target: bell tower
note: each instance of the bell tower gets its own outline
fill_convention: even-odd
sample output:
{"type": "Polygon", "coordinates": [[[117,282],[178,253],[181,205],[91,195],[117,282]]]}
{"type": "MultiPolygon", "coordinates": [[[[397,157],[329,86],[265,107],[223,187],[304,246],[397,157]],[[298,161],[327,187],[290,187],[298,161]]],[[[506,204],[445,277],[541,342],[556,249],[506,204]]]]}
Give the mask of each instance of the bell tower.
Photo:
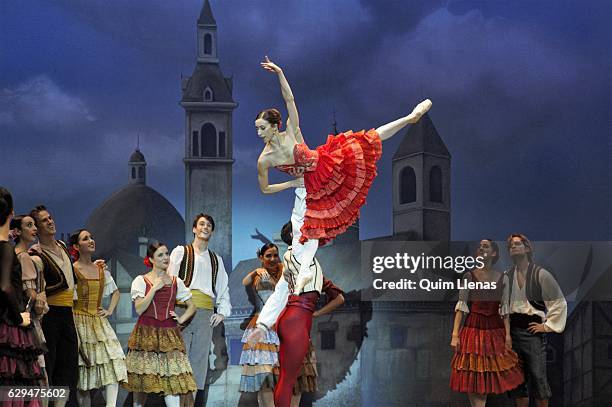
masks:
{"type": "Polygon", "coordinates": [[[441,241],[450,241],[450,166],[451,156],[445,144],[439,135],[429,115],[425,114],[417,123],[411,126],[393,157],[392,165],[393,181],[393,234],[403,234],[409,236],[410,240],[441,241]]]}
{"type": "Polygon", "coordinates": [[[192,220],[200,212],[208,213],[214,218],[216,226],[210,245],[211,249],[223,257],[226,268],[232,269],[232,167],[233,163],[232,128],[232,119],[233,111],[238,105],[232,98],[232,78],[225,77],[219,66],[217,39],[217,25],[213,15],[209,0],[205,0],[197,24],[197,55],[195,68],[191,76],[181,78],[182,98],[179,104],[185,109],[185,153],[184,157],[185,171],[185,236],[187,243],[193,239],[192,220]]]}

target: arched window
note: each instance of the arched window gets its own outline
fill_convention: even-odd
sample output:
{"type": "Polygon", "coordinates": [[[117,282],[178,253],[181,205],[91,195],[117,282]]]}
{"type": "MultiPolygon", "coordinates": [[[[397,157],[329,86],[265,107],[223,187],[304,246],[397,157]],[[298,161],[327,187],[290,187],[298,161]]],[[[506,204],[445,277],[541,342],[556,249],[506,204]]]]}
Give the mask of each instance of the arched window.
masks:
{"type": "Polygon", "coordinates": [[[134,167],[131,168],[132,179],[135,179],[136,177],[136,168],[134,167]]]}
{"type": "Polygon", "coordinates": [[[210,87],[207,87],[204,91],[204,100],[207,101],[212,101],[213,99],[213,93],[210,87]]]}
{"type": "Polygon", "coordinates": [[[400,175],[400,186],[400,204],[404,204],[414,202],[416,201],[416,177],[413,167],[407,166],[401,170],[400,175]]]}
{"type": "Polygon", "coordinates": [[[197,158],[200,154],[200,150],[199,135],[198,131],[193,131],[192,134],[192,156],[197,158]]]}
{"type": "Polygon", "coordinates": [[[217,133],[214,125],[210,123],[207,123],[202,126],[201,132],[202,138],[202,157],[217,157],[217,133]]]}
{"type": "Polygon", "coordinates": [[[212,53],[212,35],[208,33],[204,35],[204,53],[207,55],[211,55],[212,53]]]}
{"type": "Polygon", "coordinates": [[[433,166],[430,171],[429,182],[429,201],[433,202],[443,203],[442,184],[442,174],[440,166],[433,166]]]}
{"type": "Polygon", "coordinates": [[[224,131],[220,131],[219,134],[219,150],[218,148],[219,153],[218,156],[221,157],[225,157],[226,155],[226,134],[224,131]]]}
{"type": "Polygon", "coordinates": [[[144,167],[139,167],[138,172],[138,178],[140,178],[140,179],[144,178],[144,167]]]}

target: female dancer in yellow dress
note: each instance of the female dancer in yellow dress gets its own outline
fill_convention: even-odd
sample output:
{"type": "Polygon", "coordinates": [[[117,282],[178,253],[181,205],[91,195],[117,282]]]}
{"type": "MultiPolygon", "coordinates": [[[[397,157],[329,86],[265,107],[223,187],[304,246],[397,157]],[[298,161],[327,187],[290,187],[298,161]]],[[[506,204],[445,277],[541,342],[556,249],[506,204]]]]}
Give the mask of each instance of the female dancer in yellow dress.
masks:
{"type": "Polygon", "coordinates": [[[108,320],[113,313],[119,301],[120,295],[118,288],[106,266],[101,263],[93,263],[92,257],[96,247],[94,238],[89,231],[82,229],[73,233],[70,237],[70,250],[74,261],[73,265],[77,281],[77,292],[78,298],[73,309],[74,319],[79,339],[79,376],[77,386],[78,392],[77,397],[81,406],[91,406],[90,391],[94,389],[103,388],[107,407],[115,406],[117,402],[119,383],[127,380],[127,373],[124,353],[115,333],[108,320]],[[102,299],[110,295],[111,299],[108,309],[102,308],[102,299]]]}

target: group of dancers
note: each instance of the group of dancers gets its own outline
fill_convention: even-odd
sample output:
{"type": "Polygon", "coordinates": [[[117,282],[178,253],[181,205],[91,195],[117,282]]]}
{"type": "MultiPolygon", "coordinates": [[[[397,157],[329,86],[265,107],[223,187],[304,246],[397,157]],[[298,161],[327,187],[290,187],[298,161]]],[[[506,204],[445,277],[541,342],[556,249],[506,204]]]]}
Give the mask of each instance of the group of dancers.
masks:
{"type": "MultiPolygon", "coordinates": [[[[226,272],[221,258],[207,247],[216,226],[212,217],[201,212],[193,221],[194,242],[169,250],[162,242],[149,245],[145,263],[151,270],[132,281],[131,297],[139,317],[129,339],[126,357],[107,319],[118,303],[119,293],[104,261],[92,261],[96,243],[88,230],[75,231],[67,245],[55,239],[55,225],[48,209],[40,205],[28,215],[13,218],[13,203],[9,192],[3,188],[0,192],[0,259],[2,290],[0,324],[0,376],[4,383],[34,384],[46,379],[49,385],[78,387],[81,405],[89,404],[89,390],[104,387],[107,405],[115,405],[119,383],[134,393],[134,406],[143,406],[149,393],[162,394],[168,407],[193,402],[194,391],[204,389],[212,329],[231,314],[226,272]],[[107,310],[100,306],[103,296],[112,296],[107,310]],[[15,247],[7,242],[10,229],[15,236],[15,247]]],[[[283,228],[283,239],[290,245],[281,263],[276,245],[265,245],[258,253],[263,266],[247,275],[242,283],[255,289],[258,312],[248,326],[243,338],[241,391],[259,393],[259,405],[282,407],[296,406],[297,393],[314,390],[316,372],[310,334],[313,316],[331,311],[343,302],[342,291],[325,278],[315,255],[318,247],[335,238],[355,222],[376,174],[376,164],[382,153],[382,142],[417,120],[431,108],[430,100],[423,101],[408,115],[372,130],[330,135],[325,144],[311,151],[305,143],[293,94],[281,68],[265,57],[262,68],[277,75],[289,117],[283,132],[280,111],[268,108],[257,115],[254,126],[265,145],[257,163],[259,186],[265,195],[295,187],[295,199],[290,223],[283,228]],[[292,181],[269,185],[268,172],[273,167],[295,177],[292,181]],[[324,291],[330,302],[317,312],[317,302],[324,291]]],[[[471,298],[469,292],[461,291],[451,345],[457,350],[452,363],[451,388],[468,393],[473,406],[485,405],[487,393],[497,393],[519,387],[526,375],[536,380],[538,401],[550,398],[545,376],[542,384],[541,356],[511,348],[521,342],[530,350],[542,344],[544,332],[564,329],[563,300],[543,298],[542,292],[554,296],[556,284],[547,271],[534,266],[528,250],[516,256],[515,271],[502,276],[490,270],[498,249],[486,239],[478,249],[490,260],[484,268],[467,273],[468,280],[500,281],[503,288],[486,298],[471,298]],[[459,332],[462,316],[467,313],[467,320],[459,332]],[[519,356],[525,365],[519,369],[519,356]],[[504,299],[494,297],[502,292],[504,299]]],[[[511,255],[529,242],[518,235],[508,239],[511,255]]]]}
{"type": "Polygon", "coordinates": [[[451,342],[454,354],[451,364],[450,388],[455,391],[467,394],[471,407],[485,407],[488,395],[508,393],[515,400],[517,407],[528,407],[532,396],[538,407],[547,407],[552,394],[548,381],[546,368],[547,350],[546,333],[563,333],[567,316],[567,303],[559,286],[552,274],[534,263],[533,245],[524,234],[511,234],[507,239],[507,247],[513,266],[505,273],[497,272],[494,267],[500,256],[500,247],[490,239],[481,240],[476,254],[484,259],[483,267],[473,269],[462,277],[468,282],[485,282],[496,283],[494,290],[461,289],[456,307],[451,342]]]}
{"type": "MultiPolygon", "coordinates": [[[[55,239],[55,224],[48,208],[39,205],[27,215],[14,217],[12,197],[5,188],[0,193],[2,308],[0,328],[0,376],[2,383],[65,386],[76,392],[81,405],[90,405],[90,390],[103,387],[107,405],[116,405],[119,383],[132,392],[135,407],[143,405],[149,393],[163,394],[167,406],[177,406],[194,398],[179,395],[193,395],[197,389],[204,389],[212,329],[230,315],[228,280],[222,259],[207,247],[215,226],[212,216],[201,213],[193,221],[194,242],[170,251],[163,243],[150,244],[144,261],[151,271],[134,279],[131,289],[131,297],[139,317],[128,341],[128,352],[126,357],[108,320],[119,302],[119,291],[104,260],[92,261],[96,243],[89,230],[77,230],[67,244],[55,239]],[[101,306],[104,296],[112,297],[106,310],[101,306]],[[9,243],[9,230],[14,236],[15,246],[9,243]]],[[[271,194],[295,186],[296,197],[290,225],[285,228],[286,241],[292,244],[280,263],[276,246],[264,246],[260,252],[263,267],[246,277],[243,283],[254,287],[262,303],[266,292],[271,293],[260,312],[251,322],[243,339],[241,391],[259,391],[261,404],[289,407],[301,391],[314,389],[316,372],[309,330],[320,294],[325,291],[330,302],[317,313],[329,312],[343,302],[342,291],[324,278],[315,256],[317,248],[346,230],[357,218],[376,173],[376,162],[382,154],[381,143],[410,123],[415,123],[431,106],[429,99],[423,102],[409,115],[371,131],[347,132],[329,137],[326,144],[314,150],[308,149],[300,130],[298,113],[291,90],[282,70],[267,58],[260,65],[266,70],[277,74],[289,114],[285,131],[280,131],[282,124],[280,113],[275,109],[264,110],[256,117],[255,126],[265,145],[257,164],[259,182],[262,192],[271,194]],[[293,181],[272,185],[268,184],[268,169],[274,167],[295,177],[293,181]]],[[[62,407],[66,399],[55,403],[62,407]]]]}
{"type": "MultiPolygon", "coordinates": [[[[144,262],[150,271],[135,278],[131,286],[131,297],[139,317],[129,338],[126,356],[108,320],[119,302],[119,291],[104,260],[93,261],[95,241],[89,230],[79,229],[71,235],[68,244],[55,239],[55,223],[47,208],[38,205],[29,215],[14,216],[12,194],[0,186],[0,276],[2,282],[0,300],[0,384],[19,386],[67,386],[82,406],[91,406],[90,390],[101,389],[107,406],[116,406],[119,384],[132,392],[134,406],[144,406],[148,394],[162,395],[167,406],[193,405],[195,392],[205,386],[212,329],[231,313],[226,273],[221,258],[207,247],[214,228],[212,216],[201,213],[194,220],[194,239],[191,244],[176,247],[170,254],[166,245],[156,242],[149,245],[144,262]],[[102,299],[111,297],[108,308],[102,307],[102,299]]],[[[241,362],[243,369],[240,388],[241,392],[258,392],[260,405],[274,406],[270,393],[279,381],[279,338],[273,330],[262,343],[250,344],[245,341],[258,319],[256,313],[245,333],[241,362]]],[[[279,281],[291,278],[278,254],[278,247],[270,242],[259,251],[261,266],[247,275],[242,282],[255,290],[256,298],[262,302],[279,281]]],[[[316,391],[316,361],[312,344],[309,354],[303,361],[302,375],[293,389],[292,405],[299,405],[301,393],[316,391]]],[[[328,297],[328,303],[316,312],[315,316],[329,313],[344,302],[343,292],[326,278],[320,289],[328,297]]],[[[12,401],[13,405],[46,406],[46,399],[24,402],[12,401]]],[[[283,240],[291,242],[291,228],[284,227],[283,240]]],[[[56,406],[66,405],[66,399],[55,401],[56,406]]],[[[320,266],[315,258],[318,274],[322,279],[320,266]]]]}

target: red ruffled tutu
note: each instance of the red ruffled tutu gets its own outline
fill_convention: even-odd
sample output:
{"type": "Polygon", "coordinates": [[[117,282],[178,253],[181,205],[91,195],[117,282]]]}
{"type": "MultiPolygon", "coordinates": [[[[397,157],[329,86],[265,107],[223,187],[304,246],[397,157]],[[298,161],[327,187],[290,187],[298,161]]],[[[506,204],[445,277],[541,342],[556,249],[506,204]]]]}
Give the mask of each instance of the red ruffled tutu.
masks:
{"type": "Polygon", "coordinates": [[[460,342],[451,364],[451,375],[450,386],[452,390],[466,393],[489,394],[499,394],[514,389],[524,381],[524,375],[520,365],[518,356],[514,351],[505,349],[505,331],[503,321],[498,313],[499,301],[473,301],[470,307],[470,312],[460,333],[460,342]]]}
{"type": "Polygon", "coordinates": [[[382,153],[382,143],[375,129],[354,133],[350,131],[333,136],[329,135],[325,144],[311,150],[304,144],[297,144],[294,149],[294,165],[276,167],[284,172],[290,167],[305,167],[304,181],[307,194],[306,199],[306,211],[304,223],[301,229],[302,234],[301,243],[309,239],[318,239],[321,246],[345,231],[357,220],[361,206],[365,203],[369,189],[377,173],[376,164],[382,153]]]}

